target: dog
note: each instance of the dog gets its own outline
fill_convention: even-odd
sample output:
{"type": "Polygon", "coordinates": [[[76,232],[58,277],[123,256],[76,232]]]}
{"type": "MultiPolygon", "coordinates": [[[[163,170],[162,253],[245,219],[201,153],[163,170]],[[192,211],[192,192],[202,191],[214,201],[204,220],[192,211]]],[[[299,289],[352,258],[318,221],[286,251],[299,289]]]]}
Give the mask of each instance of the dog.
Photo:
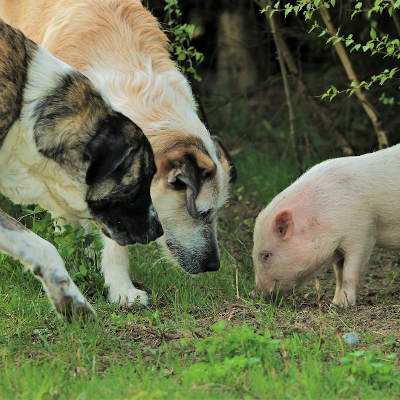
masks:
{"type": "MultiPolygon", "coordinates": [[[[154,152],[157,171],[151,186],[151,196],[165,233],[159,240],[170,258],[191,274],[219,270],[220,257],[217,239],[217,211],[227,202],[231,184],[235,179],[236,171],[228,154],[218,141],[214,140],[197,115],[197,105],[188,82],[169,56],[167,37],[161,30],[157,21],[139,0],[0,0],[0,15],[61,59],[82,71],[93,81],[97,89],[109,100],[113,107],[128,116],[140,126],[149,140],[154,152]]],[[[109,291],[109,300],[128,307],[138,298],[143,305],[148,303],[147,293],[135,288],[129,277],[128,249],[106,238],[102,259],[102,268],[109,291]]]]}
{"type": "MultiPolygon", "coordinates": [[[[105,235],[122,245],[153,240],[163,233],[151,202],[150,185],[156,169],[150,144],[139,127],[109,105],[92,85],[89,79],[59,60],[27,38],[20,32],[0,20],[0,192],[15,203],[24,204],[38,204],[69,223],[80,223],[87,224],[94,220],[100,225],[105,235]]],[[[76,313],[89,314],[94,311],[71,279],[60,256],[53,246],[27,229],[5,213],[0,211],[0,250],[20,261],[41,281],[48,296],[57,311],[69,317],[76,313]]]]}

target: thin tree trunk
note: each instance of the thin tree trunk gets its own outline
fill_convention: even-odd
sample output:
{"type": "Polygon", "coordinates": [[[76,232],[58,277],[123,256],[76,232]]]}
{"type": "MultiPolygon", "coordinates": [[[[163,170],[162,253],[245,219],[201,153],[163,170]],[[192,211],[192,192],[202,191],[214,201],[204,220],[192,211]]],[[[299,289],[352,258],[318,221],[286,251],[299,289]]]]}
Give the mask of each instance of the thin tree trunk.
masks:
{"type": "MultiPolygon", "coordinates": [[[[386,132],[383,128],[381,122],[377,113],[373,106],[370,102],[362,89],[359,88],[354,91],[358,99],[371,122],[375,131],[379,147],[380,148],[384,148],[388,146],[388,141],[386,132]]],[[[334,45],[336,52],[340,60],[348,78],[351,81],[359,82],[358,78],[352,65],[351,61],[348,56],[345,48],[341,42],[336,42],[334,45]]],[[[337,31],[333,24],[328,9],[323,6],[318,9],[327,29],[331,36],[336,36],[337,31]]]]}
{"type": "Polygon", "coordinates": [[[217,86],[232,93],[243,93],[257,84],[257,70],[256,63],[251,50],[248,46],[251,33],[248,28],[255,24],[248,10],[247,0],[241,0],[237,6],[233,6],[230,0],[223,1],[224,6],[222,11],[218,16],[218,26],[217,45],[218,49],[217,66],[217,86]]]}
{"type": "MultiPolygon", "coordinates": [[[[334,123],[325,109],[310,92],[301,75],[291,52],[281,32],[279,19],[274,14],[270,17],[274,20],[274,23],[276,28],[275,32],[276,38],[279,42],[283,58],[288,68],[289,74],[296,80],[300,93],[303,97],[306,100],[313,110],[311,114],[314,120],[318,124],[322,124],[324,130],[328,132],[333,130],[337,146],[345,156],[353,155],[354,151],[345,136],[336,128],[334,123]]],[[[256,1],[261,8],[265,6],[267,3],[260,1],[256,1]]]]}
{"type": "MultiPolygon", "coordinates": [[[[393,8],[393,13],[392,17],[397,31],[398,35],[400,35],[400,22],[398,16],[396,14],[396,9],[393,8]]],[[[395,6],[394,5],[394,1],[392,0],[391,2],[392,6],[395,6]]]]}
{"type": "Polygon", "coordinates": [[[271,13],[267,13],[266,17],[272,33],[276,47],[277,51],[278,59],[282,77],[286,99],[289,117],[289,138],[294,156],[297,163],[300,168],[301,164],[298,155],[296,143],[295,117],[291,94],[286,65],[284,59],[282,46],[277,34],[277,27],[275,23],[275,18],[271,13]]]}
{"type": "MultiPolygon", "coordinates": [[[[327,112],[323,107],[311,94],[300,74],[295,61],[289,48],[279,29],[277,29],[276,32],[277,38],[281,44],[282,52],[290,73],[296,80],[301,94],[308,102],[308,104],[312,107],[314,111],[312,115],[317,122],[321,122],[325,130],[329,131],[329,130],[333,129],[337,145],[345,156],[354,155],[354,151],[344,135],[334,126],[332,119],[328,116],[327,112]]],[[[275,18],[275,25],[279,28],[279,21],[273,14],[272,18],[275,18]]]]}

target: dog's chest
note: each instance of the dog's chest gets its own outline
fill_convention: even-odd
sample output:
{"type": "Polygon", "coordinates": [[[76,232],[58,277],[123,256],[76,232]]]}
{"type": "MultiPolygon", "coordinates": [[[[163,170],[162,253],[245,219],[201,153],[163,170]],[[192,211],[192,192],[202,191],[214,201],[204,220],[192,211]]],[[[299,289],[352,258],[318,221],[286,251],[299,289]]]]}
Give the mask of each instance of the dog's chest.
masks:
{"type": "Polygon", "coordinates": [[[77,222],[77,218],[89,218],[88,211],[82,187],[67,176],[56,163],[43,157],[36,149],[34,140],[26,136],[19,120],[10,131],[0,150],[0,192],[18,204],[38,204],[49,211],[55,216],[64,218],[71,222],[77,222]]]}

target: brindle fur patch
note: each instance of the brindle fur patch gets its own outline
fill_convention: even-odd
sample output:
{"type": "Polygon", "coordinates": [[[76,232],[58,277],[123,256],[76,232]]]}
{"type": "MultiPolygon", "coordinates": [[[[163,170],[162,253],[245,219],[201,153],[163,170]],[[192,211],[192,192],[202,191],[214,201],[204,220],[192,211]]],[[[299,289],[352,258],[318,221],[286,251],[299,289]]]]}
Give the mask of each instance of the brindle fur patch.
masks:
{"type": "Polygon", "coordinates": [[[79,147],[81,156],[85,144],[94,133],[99,120],[107,117],[111,112],[98,92],[94,90],[88,79],[78,72],[74,72],[61,77],[58,86],[39,102],[35,108],[31,117],[35,120],[34,131],[36,144],[40,153],[60,164],[68,164],[75,165],[83,160],[67,159],[73,149],[79,147]]]}
{"type": "Polygon", "coordinates": [[[21,112],[23,99],[23,94],[26,83],[28,66],[34,54],[37,49],[37,45],[27,38],[20,32],[13,29],[2,21],[0,21],[0,148],[9,130],[13,124],[19,117],[21,112]]]}
{"type": "Polygon", "coordinates": [[[9,216],[1,211],[0,212],[0,228],[3,228],[7,230],[14,231],[25,231],[26,229],[25,227],[13,218],[9,216]]]}

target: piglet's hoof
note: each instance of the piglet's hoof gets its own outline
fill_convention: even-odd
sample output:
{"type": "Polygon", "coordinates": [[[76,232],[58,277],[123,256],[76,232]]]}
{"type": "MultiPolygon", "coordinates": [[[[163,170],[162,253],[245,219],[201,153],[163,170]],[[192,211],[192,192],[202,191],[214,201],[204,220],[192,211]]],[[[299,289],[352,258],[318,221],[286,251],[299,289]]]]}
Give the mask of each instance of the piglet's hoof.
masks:
{"type": "Polygon", "coordinates": [[[249,293],[249,297],[254,300],[255,299],[257,298],[257,292],[258,291],[254,290],[249,293]]]}
{"type": "Polygon", "coordinates": [[[337,291],[332,302],[332,304],[338,307],[343,308],[347,308],[356,304],[356,300],[355,297],[350,295],[343,290],[337,291]]]}

